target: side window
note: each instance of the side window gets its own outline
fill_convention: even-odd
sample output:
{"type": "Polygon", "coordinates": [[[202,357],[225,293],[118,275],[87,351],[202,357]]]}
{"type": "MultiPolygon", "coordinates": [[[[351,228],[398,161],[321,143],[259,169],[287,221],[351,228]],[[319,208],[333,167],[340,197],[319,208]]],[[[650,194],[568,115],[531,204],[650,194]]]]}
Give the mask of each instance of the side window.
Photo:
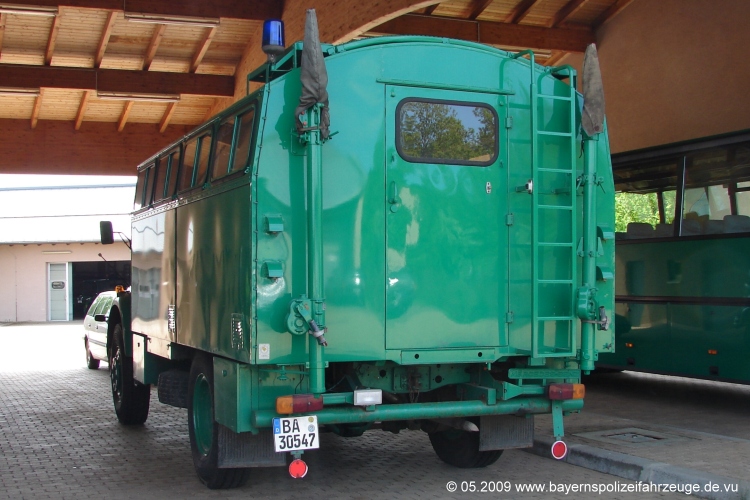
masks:
{"type": "Polygon", "coordinates": [[[245,169],[250,161],[249,155],[253,134],[255,115],[255,108],[252,108],[239,117],[239,129],[237,136],[232,165],[229,173],[233,173],[245,169]]]}
{"type": "Polygon", "coordinates": [[[179,172],[180,149],[178,148],[169,153],[168,157],[162,160],[162,163],[167,162],[168,166],[167,170],[168,172],[168,184],[166,197],[172,197],[175,193],[176,190],[179,172]]]}
{"type": "Polygon", "coordinates": [[[87,315],[89,316],[93,316],[97,313],[95,313],[96,309],[100,304],[101,302],[101,298],[96,298],[91,305],[88,310],[87,315]]]}
{"type": "Polygon", "coordinates": [[[147,206],[151,204],[153,200],[154,187],[156,179],[155,180],[156,168],[156,164],[152,163],[148,168],[147,182],[146,186],[145,195],[143,203],[143,206],[147,206]]]}
{"type": "Polygon", "coordinates": [[[198,160],[196,167],[197,171],[195,177],[194,186],[201,186],[207,180],[206,176],[208,169],[211,147],[212,135],[209,133],[200,137],[199,145],[198,160]]]}
{"type": "Polygon", "coordinates": [[[99,301],[95,314],[106,314],[108,311],[111,304],[113,300],[111,297],[103,297],[101,301],[99,301]]]}
{"type": "Polygon", "coordinates": [[[226,175],[228,171],[235,125],[235,117],[232,117],[222,122],[218,130],[216,138],[216,143],[215,158],[212,173],[212,179],[217,179],[226,175]]]}
{"type": "Polygon", "coordinates": [[[144,194],[145,194],[148,177],[149,169],[144,169],[139,172],[137,181],[134,201],[133,210],[136,211],[143,207],[144,194]]]}
{"type": "Polygon", "coordinates": [[[179,192],[181,192],[191,188],[192,184],[194,166],[196,157],[198,142],[198,138],[191,138],[185,145],[179,177],[179,192]]]}
{"type": "Polygon", "coordinates": [[[166,180],[168,173],[168,162],[166,157],[164,157],[157,161],[157,165],[155,169],[155,179],[153,183],[154,189],[153,201],[157,202],[164,199],[164,195],[166,180]]]}
{"type": "Polygon", "coordinates": [[[494,109],[486,104],[478,103],[463,103],[425,99],[407,99],[399,103],[397,110],[397,130],[396,137],[397,149],[401,157],[408,161],[418,163],[432,163],[477,166],[487,166],[493,163],[498,155],[498,118],[494,109]]]}

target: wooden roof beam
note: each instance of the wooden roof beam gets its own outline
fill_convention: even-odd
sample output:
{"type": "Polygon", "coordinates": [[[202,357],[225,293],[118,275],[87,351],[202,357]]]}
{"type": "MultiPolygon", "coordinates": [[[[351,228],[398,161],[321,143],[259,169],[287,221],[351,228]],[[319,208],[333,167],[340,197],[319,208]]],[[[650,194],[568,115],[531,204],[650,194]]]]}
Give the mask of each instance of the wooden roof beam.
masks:
{"type": "Polygon", "coordinates": [[[171,103],[169,103],[161,120],[159,124],[159,132],[164,133],[168,126],[175,111],[177,105],[176,101],[171,103]]]}
{"type": "Polygon", "coordinates": [[[633,0],[618,0],[605,11],[594,21],[593,26],[594,30],[598,28],[613,18],[632,3],[633,0]]]}
{"type": "Polygon", "coordinates": [[[523,0],[514,7],[504,20],[506,23],[517,24],[519,23],[526,17],[538,0],[523,0]]]}
{"type": "Polygon", "coordinates": [[[201,43],[193,57],[191,61],[190,70],[191,73],[195,73],[198,67],[201,63],[216,33],[217,29],[215,26],[211,28],[207,28],[203,39],[201,43]]]}
{"type": "Polygon", "coordinates": [[[36,97],[34,105],[32,112],[30,125],[32,129],[36,128],[38,122],[38,118],[41,106],[44,93],[44,88],[40,88],[40,94],[36,97]]]}
{"type": "Polygon", "coordinates": [[[77,114],[75,120],[75,130],[79,130],[81,126],[91,95],[94,91],[85,91],[81,100],[77,114]]]}
{"type": "Polygon", "coordinates": [[[519,25],[495,22],[461,20],[439,17],[408,14],[382,24],[372,29],[374,33],[412,35],[442,36],[502,46],[525,47],[535,49],[558,50],[573,52],[584,52],[587,45],[595,41],[594,30],[580,29],[546,28],[537,26],[519,25]]]}
{"type": "MultiPolygon", "coordinates": [[[[65,0],[64,5],[71,7],[87,8],[122,11],[125,4],[128,12],[162,15],[212,18],[219,18],[223,17],[241,19],[262,21],[271,18],[281,18],[283,11],[283,2],[276,0],[219,0],[187,2],[183,0],[129,0],[125,3],[121,0],[65,0]]],[[[10,3],[18,5],[57,7],[61,4],[60,0],[14,0],[10,3]]]]}
{"type": "Polygon", "coordinates": [[[99,68],[103,59],[104,54],[108,45],[112,30],[114,24],[118,14],[115,10],[109,13],[107,21],[105,23],[101,38],[97,50],[95,57],[95,68],[99,68]]]}
{"type": "Polygon", "coordinates": [[[3,41],[5,29],[6,24],[7,14],[3,13],[0,13],[0,55],[2,52],[3,41]]]}
{"type": "Polygon", "coordinates": [[[584,6],[589,0],[570,0],[567,4],[562,7],[553,17],[548,24],[547,27],[552,28],[560,26],[564,23],[584,6]]]}
{"type": "Polygon", "coordinates": [[[48,41],[45,53],[45,65],[50,66],[56,43],[56,39],[59,31],[59,27],[61,16],[59,12],[53,19],[48,39],[48,41]]]}
{"type": "Polygon", "coordinates": [[[183,94],[222,97],[232,97],[234,93],[234,77],[223,75],[197,74],[145,71],[40,66],[0,64],[0,87],[35,88],[42,87],[128,93],[157,94],[183,94]]]}
{"type": "Polygon", "coordinates": [[[144,71],[148,71],[152,63],[159,46],[163,38],[166,29],[166,25],[162,24],[156,24],[151,40],[144,57],[143,68],[144,71]]]}
{"type": "Polygon", "coordinates": [[[477,19],[479,15],[481,15],[492,2],[494,0],[475,0],[472,6],[472,10],[467,19],[473,20],[477,19]]]}
{"type": "Polygon", "coordinates": [[[118,121],[118,127],[117,129],[120,133],[124,128],[127,122],[129,115],[134,103],[133,101],[126,101],[125,106],[124,104],[123,110],[120,117],[118,121]]]}
{"type": "Polygon", "coordinates": [[[426,8],[425,9],[425,15],[432,15],[438,7],[439,7],[440,3],[436,3],[436,4],[430,6],[426,8]]]}

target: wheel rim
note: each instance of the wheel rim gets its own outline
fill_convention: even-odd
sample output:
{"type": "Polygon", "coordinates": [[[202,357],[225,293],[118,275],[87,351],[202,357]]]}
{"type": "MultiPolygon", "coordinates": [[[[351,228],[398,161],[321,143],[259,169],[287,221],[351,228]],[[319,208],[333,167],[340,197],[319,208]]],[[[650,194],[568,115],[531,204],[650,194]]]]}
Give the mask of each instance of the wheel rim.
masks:
{"type": "Polygon", "coordinates": [[[121,400],[123,387],[122,378],[122,358],[121,351],[118,346],[115,346],[114,351],[115,351],[110,361],[110,374],[113,396],[116,404],[121,400]]]}
{"type": "Polygon", "coordinates": [[[204,373],[198,375],[195,383],[193,397],[192,416],[195,439],[198,451],[205,456],[209,454],[212,444],[213,424],[212,405],[210,387],[209,381],[204,373]]]}

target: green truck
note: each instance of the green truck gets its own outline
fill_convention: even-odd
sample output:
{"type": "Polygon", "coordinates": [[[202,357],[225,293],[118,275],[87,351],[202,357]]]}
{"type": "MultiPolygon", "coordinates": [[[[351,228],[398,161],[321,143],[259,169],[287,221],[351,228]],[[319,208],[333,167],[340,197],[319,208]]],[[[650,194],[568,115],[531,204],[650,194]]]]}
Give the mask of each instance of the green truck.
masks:
{"type": "MultiPolygon", "coordinates": [[[[553,414],[554,457],[564,457],[563,415],[583,408],[581,373],[591,371],[598,352],[612,351],[614,232],[613,183],[601,94],[584,99],[576,90],[577,74],[574,68],[537,66],[531,50],[515,54],[475,43],[431,37],[391,37],[361,40],[337,46],[318,43],[313,17],[305,40],[284,49],[265,42],[270,61],[247,76],[258,89],[139,166],[132,226],[132,290],[119,293],[109,318],[108,347],[115,410],[123,424],[143,424],[147,418],[151,384],[157,385],[160,402],[187,408],[192,455],[198,476],[211,489],[242,485],[251,467],[288,465],[294,478],[308,472],[301,455],[318,447],[321,430],[355,438],[374,425],[384,430],[422,429],[441,460],[457,467],[482,467],[496,462],[503,449],[532,446],[534,414],[553,414]]],[[[586,64],[596,76],[595,48],[586,64]]]]}

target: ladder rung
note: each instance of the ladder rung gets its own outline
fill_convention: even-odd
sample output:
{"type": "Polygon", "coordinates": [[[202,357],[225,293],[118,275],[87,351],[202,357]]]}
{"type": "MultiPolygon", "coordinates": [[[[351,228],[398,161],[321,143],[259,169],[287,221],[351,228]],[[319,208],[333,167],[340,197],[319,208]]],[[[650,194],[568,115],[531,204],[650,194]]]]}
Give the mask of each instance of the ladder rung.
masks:
{"type": "Polygon", "coordinates": [[[537,98],[542,98],[556,100],[571,101],[571,97],[559,96],[543,94],[537,94],[537,98]]]}
{"type": "Polygon", "coordinates": [[[546,172],[563,173],[572,174],[574,170],[570,169],[565,169],[549,168],[541,167],[537,169],[537,171],[546,172]]]}
{"type": "Polygon", "coordinates": [[[572,210],[573,207],[569,206],[551,205],[538,205],[538,208],[541,209],[562,210],[572,210]]]}
{"type": "Polygon", "coordinates": [[[561,280],[560,280],[538,279],[538,283],[553,284],[573,284],[573,279],[561,280]]]}
{"type": "Polygon", "coordinates": [[[550,136],[563,137],[568,137],[572,138],[573,134],[569,132],[557,132],[545,131],[537,130],[537,134],[542,135],[550,136]]]}
{"type": "Polygon", "coordinates": [[[537,319],[540,321],[571,321],[577,319],[573,316],[551,316],[549,317],[538,317],[537,319]]]}
{"type": "Polygon", "coordinates": [[[539,246],[552,247],[568,247],[573,248],[576,246],[572,243],[564,242],[541,242],[536,244],[539,246]]]}

